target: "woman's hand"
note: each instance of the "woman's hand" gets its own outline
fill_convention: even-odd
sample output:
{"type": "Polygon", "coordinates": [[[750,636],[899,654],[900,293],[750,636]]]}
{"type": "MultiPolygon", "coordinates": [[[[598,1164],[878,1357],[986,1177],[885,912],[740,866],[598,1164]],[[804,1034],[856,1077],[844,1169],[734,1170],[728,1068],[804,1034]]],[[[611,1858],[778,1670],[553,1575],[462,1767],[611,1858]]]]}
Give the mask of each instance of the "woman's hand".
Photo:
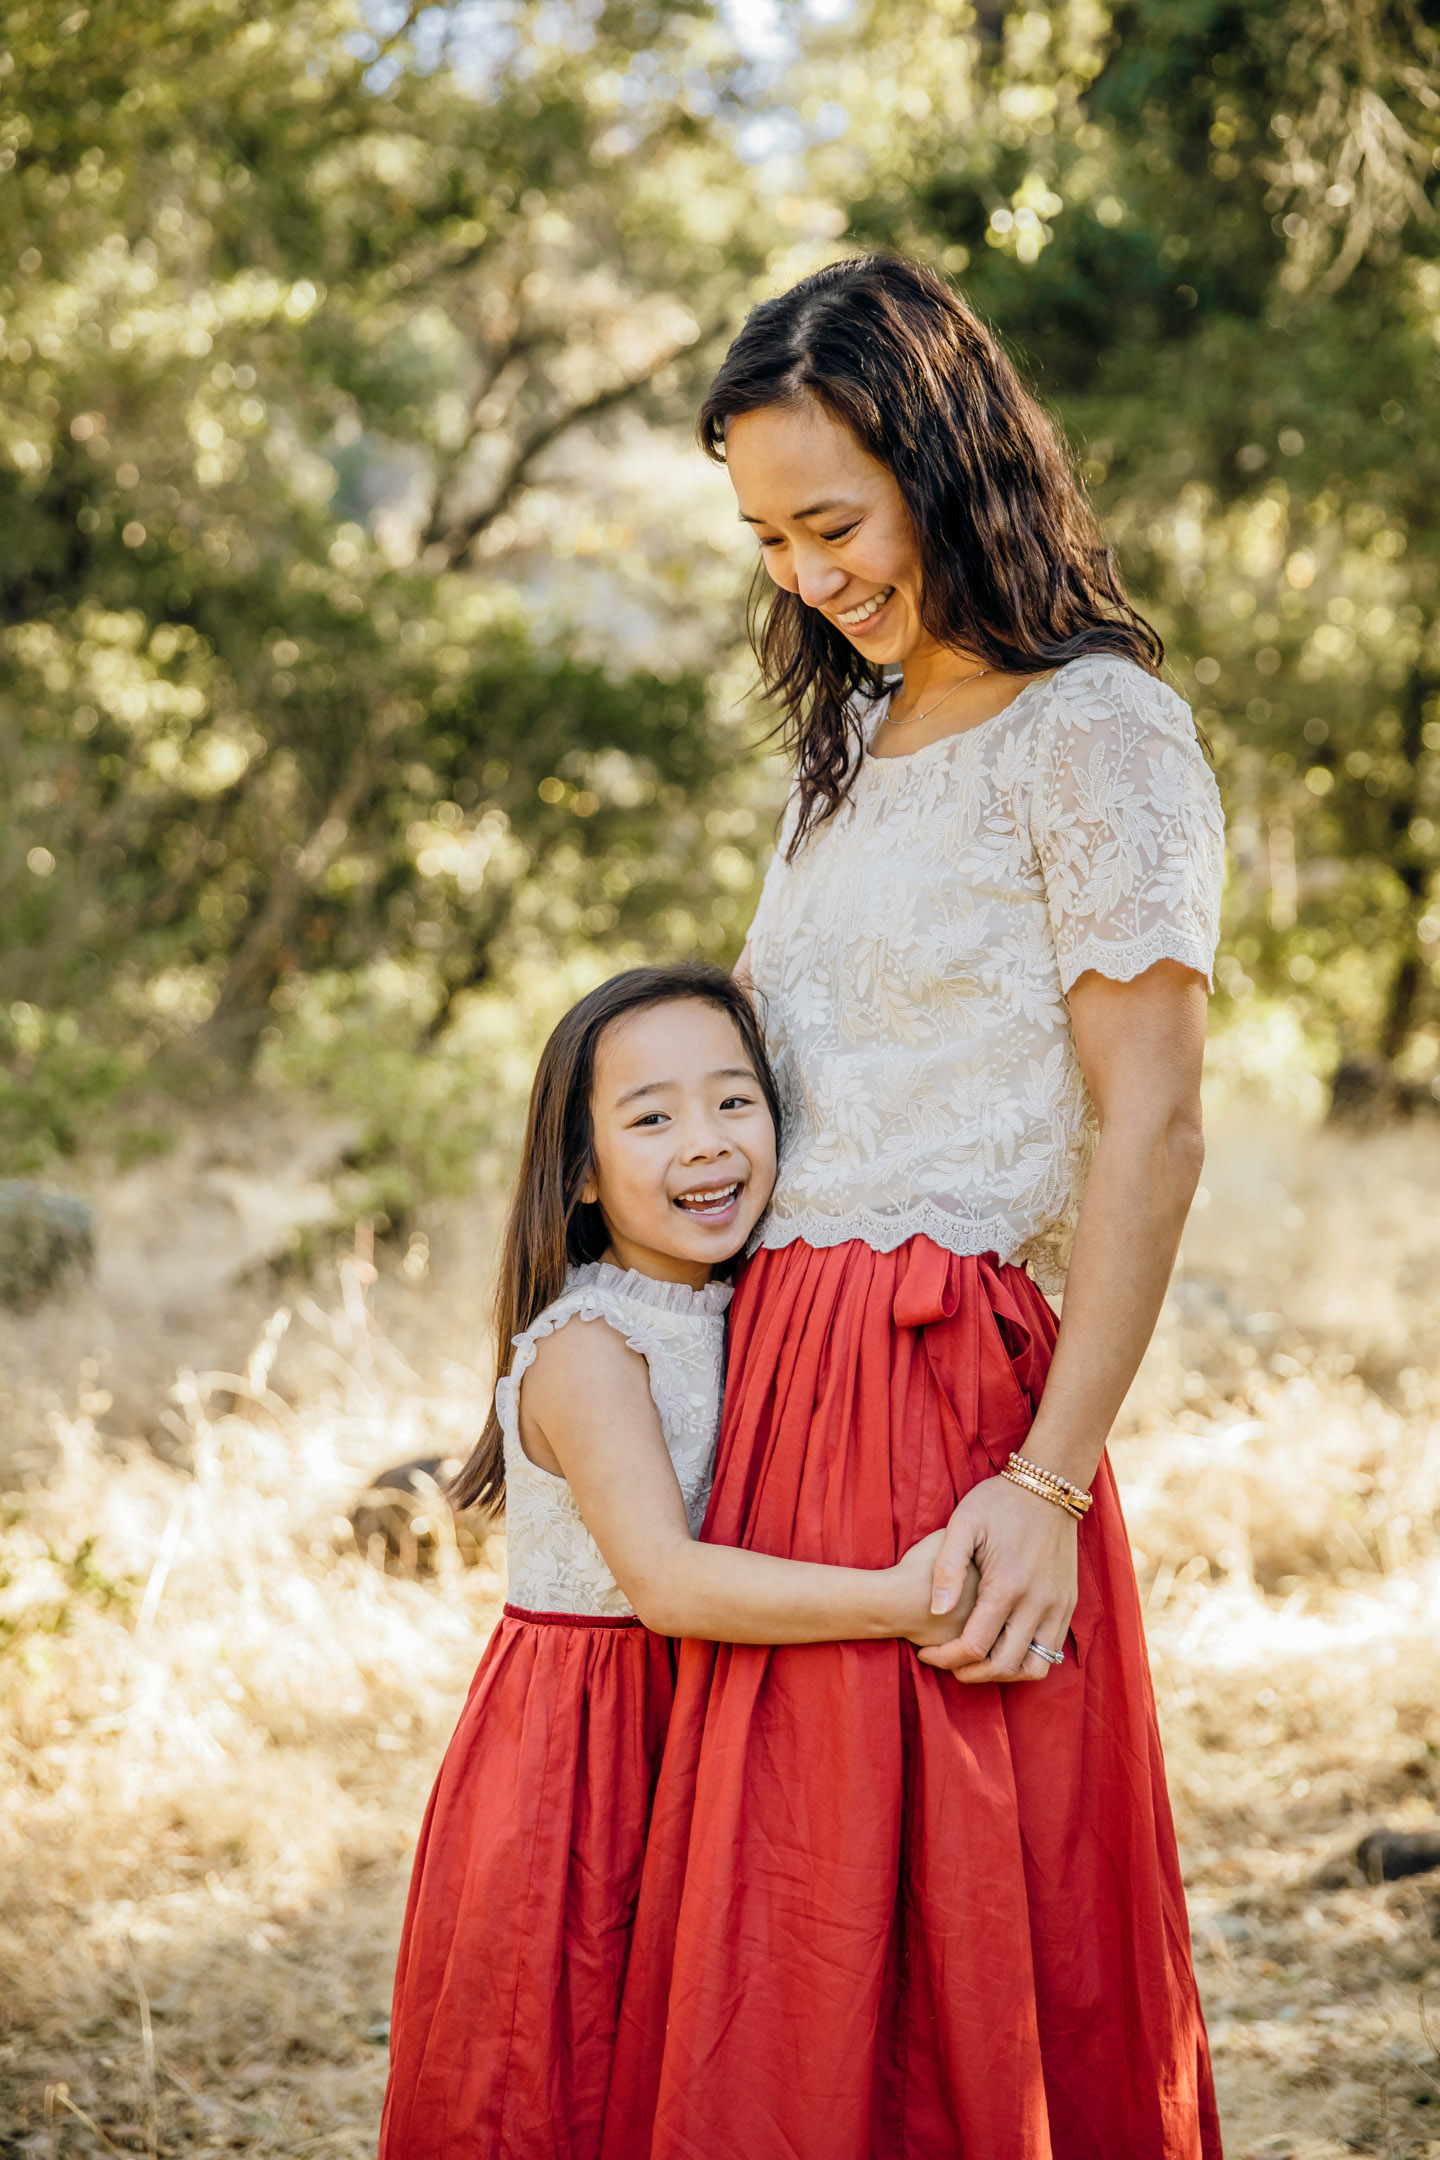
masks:
{"type": "Polygon", "coordinates": [[[967,1623],[955,1641],[920,1651],[921,1662],[955,1672],[963,1682],[1042,1680],[1052,1668],[1028,1648],[1032,1641],[1062,1653],[1078,1596],[1077,1524],[1064,1510],[995,1475],[973,1487],[951,1517],[934,1564],[934,1603],[954,1613],[966,1602],[962,1588],[979,1569],[979,1592],[967,1623]]]}
{"type": "Polygon", "coordinates": [[[980,1575],[973,1563],[960,1572],[960,1594],[942,1614],[934,1610],[933,1577],[949,1532],[936,1530],[912,1546],[894,1567],[885,1572],[896,1599],[896,1635],[918,1646],[936,1647],[955,1643],[974,1606],[980,1585],[980,1575]]]}

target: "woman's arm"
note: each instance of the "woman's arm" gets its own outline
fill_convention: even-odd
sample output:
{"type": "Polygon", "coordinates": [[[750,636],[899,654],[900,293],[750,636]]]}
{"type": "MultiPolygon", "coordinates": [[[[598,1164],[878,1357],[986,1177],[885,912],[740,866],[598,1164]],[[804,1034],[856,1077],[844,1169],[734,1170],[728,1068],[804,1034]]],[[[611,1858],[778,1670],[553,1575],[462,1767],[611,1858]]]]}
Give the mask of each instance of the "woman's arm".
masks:
{"type": "MultiPolygon", "coordinates": [[[[1069,1000],[1077,1054],[1099,1117],[1100,1135],[1078,1221],[1056,1352],[1024,1453],[1077,1485],[1090,1486],[1108,1434],[1153,1332],[1203,1161],[1200,1097],[1206,1006],[1205,981],[1191,969],[1163,961],[1126,984],[1089,972],[1074,985],[1069,1000]]],[[[953,1669],[966,1681],[1043,1677],[1048,1667],[1026,1652],[1031,1639],[1060,1649],[1073,1612],[1077,1588],[1076,1524],[1061,1509],[997,1477],[974,1487],[952,1517],[933,1577],[937,1604],[949,1603],[972,1560],[980,1567],[981,1590],[969,1622],[956,1643],[925,1652],[925,1662],[953,1669]]]]}
{"type": "Polygon", "coordinates": [[[777,1644],[904,1636],[920,1644],[948,1641],[957,1633],[976,1584],[946,1616],[931,1614],[931,1572],[943,1535],[938,1531],[915,1547],[896,1567],[870,1570],[811,1564],[693,1540],[649,1385],[646,1363],[606,1322],[574,1320],[541,1341],[520,1397],[522,1443],[533,1461],[566,1477],[584,1520],[621,1588],[645,1624],[659,1633],[730,1642],[777,1644]]]}

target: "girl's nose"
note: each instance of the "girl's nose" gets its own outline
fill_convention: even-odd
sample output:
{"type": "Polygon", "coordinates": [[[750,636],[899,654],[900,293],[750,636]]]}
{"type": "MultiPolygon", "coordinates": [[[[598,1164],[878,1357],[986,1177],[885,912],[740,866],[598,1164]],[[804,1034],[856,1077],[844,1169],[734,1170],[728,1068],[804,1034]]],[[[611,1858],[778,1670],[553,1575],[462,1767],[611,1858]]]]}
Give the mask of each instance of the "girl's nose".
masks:
{"type": "Polygon", "coordinates": [[[686,1160],[713,1159],[729,1151],[729,1140],[722,1128],[698,1123],[686,1136],[682,1154],[686,1160]]]}

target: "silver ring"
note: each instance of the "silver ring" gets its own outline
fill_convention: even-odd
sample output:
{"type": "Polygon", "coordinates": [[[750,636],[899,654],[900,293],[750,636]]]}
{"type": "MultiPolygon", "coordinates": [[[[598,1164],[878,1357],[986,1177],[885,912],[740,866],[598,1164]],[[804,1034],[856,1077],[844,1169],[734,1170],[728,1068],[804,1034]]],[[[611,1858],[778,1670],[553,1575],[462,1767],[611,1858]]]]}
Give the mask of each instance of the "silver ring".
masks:
{"type": "Polygon", "coordinates": [[[1039,1656],[1050,1666],[1058,1666],[1064,1663],[1064,1653],[1053,1651],[1033,1640],[1029,1643],[1029,1651],[1039,1656]]]}

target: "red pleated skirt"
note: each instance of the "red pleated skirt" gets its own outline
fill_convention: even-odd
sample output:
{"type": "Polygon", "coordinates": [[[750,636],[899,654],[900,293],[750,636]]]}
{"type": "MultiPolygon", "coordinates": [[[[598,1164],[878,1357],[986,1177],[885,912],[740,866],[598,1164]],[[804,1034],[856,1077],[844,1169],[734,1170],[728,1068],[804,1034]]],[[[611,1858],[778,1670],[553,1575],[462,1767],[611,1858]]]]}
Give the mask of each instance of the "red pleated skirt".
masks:
{"type": "Polygon", "coordinates": [[[380,2160],[596,2160],[649,1814],[673,1692],[674,1646],[633,1621],[586,1620],[507,1609],[481,1661],[429,1803],[414,1866],[394,1989],[390,2075],[381,2130],[380,2160]]]}
{"type": "MultiPolygon", "coordinates": [[[[1134,1575],[1113,1477],[1104,1463],[1080,1537],[1080,1595],[1064,1664],[1039,1684],[967,1687],[919,1662],[907,1643],[867,1642],[777,1648],[684,1643],[637,1912],[603,2150],[607,2160],[1208,2160],[1220,2145],[1134,1575]]],[[[1056,1335],[1051,1309],[1026,1274],[988,1259],[957,1259],[918,1237],[885,1256],[861,1244],[760,1252],[745,1271],[732,1308],[728,1389],[707,1539],[810,1560],[880,1567],[945,1521],[959,1498],[1025,1440],[1056,1335]]]]}

